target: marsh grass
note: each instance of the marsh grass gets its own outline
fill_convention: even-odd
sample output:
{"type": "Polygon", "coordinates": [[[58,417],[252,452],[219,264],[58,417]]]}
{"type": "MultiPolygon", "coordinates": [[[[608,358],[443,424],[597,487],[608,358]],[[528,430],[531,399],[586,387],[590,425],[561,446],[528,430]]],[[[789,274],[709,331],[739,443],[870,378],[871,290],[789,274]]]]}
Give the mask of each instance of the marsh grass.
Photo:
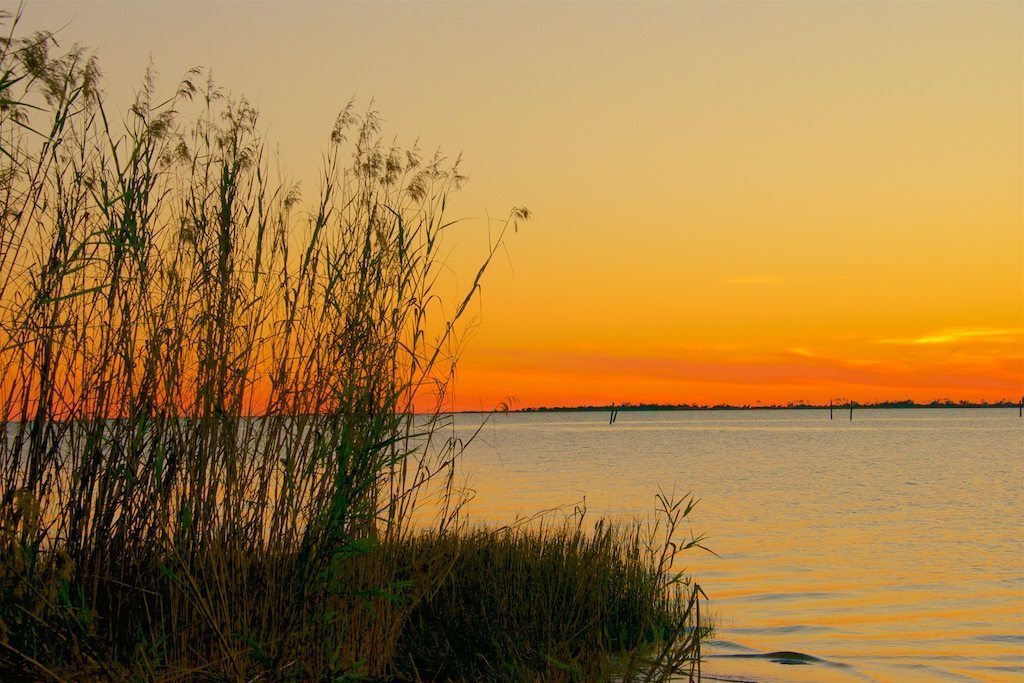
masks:
{"type": "Polygon", "coordinates": [[[432,680],[661,680],[673,677],[700,678],[700,641],[709,631],[701,615],[701,589],[673,568],[680,553],[702,542],[693,536],[679,547],[673,541],[696,502],[690,495],[674,498],[659,494],[659,516],[654,524],[613,525],[601,519],[588,528],[582,512],[558,524],[547,517],[497,529],[465,530],[458,534],[422,534],[416,538],[417,547],[434,550],[426,554],[458,559],[414,606],[398,642],[397,665],[405,677],[432,680]]]}
{"type": "Polygon", "coordinates": [[[7,427],[0,449],[0,669],[5,677],[130,679],[561,678],[591,678],[614,665],[621,675],[663,676],[695,661],[699,652],[699,590],[668,574],[664,553],[674,554],[674,526],[658,544],[607,526],[469,531],[460,521],[455,469],[461,450],[446,403],[464,317],[493,254],[529,212],[513,209],[465,297],[445,303],[436,293],[448,198],[464,181],[457,162],[384,143],[378,114],[344,108],[327,140],[319,191],[310,202],[296,186],[273,181],[256,111],[243,100],[231,100],[198,70],[189,73],[170,98],[161,99],[151,72],[121,121],[113,121],[100,91],[98,64],[78,47],[58,55],[51,34],[16,37],[11,17],[0,49],[0,399],[7,427]],[[427,507],[435,516],[427,528],[412,526],[413,512],[427,507]]]}

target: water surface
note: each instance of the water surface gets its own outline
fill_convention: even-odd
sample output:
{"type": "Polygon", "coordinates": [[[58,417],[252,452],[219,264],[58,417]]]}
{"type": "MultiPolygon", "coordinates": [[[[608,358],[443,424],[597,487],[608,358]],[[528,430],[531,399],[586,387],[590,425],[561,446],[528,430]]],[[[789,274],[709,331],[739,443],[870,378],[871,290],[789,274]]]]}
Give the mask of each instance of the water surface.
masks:
{"type": "MultiPolygon", "coordinates": [[[[657,491],[695,492],[702,500],[692,516],[694,532],[708,534],[707,544],[719,557],[691,549],[683,563],[709,595],[718,626],[705,671],[727,680],[788,681],[1024,680],[1024,421],[1011,409],[909,410],[857,410],[852,422],[838,412],[831,422],[826,411],[621,412],[614,426],[603,413],[543,413],[494,416],[468,450],[462,467],[477,495],[466,509],[477,522],[503,522],[544,509],[585,500],[589,516],[627,517],[652,515],[657,491]]],[[[480,416],[461,415],[456,421],[463,436],[480,423],[480,416]]]]}

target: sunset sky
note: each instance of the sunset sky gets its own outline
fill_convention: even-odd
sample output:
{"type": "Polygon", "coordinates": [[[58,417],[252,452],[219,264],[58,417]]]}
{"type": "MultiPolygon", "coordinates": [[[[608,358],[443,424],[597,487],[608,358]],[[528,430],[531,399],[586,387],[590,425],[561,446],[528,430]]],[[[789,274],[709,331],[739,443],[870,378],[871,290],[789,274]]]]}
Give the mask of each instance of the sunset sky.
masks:
{"type": "Polygon", "coordinates": [[[485,281],[473,334],[465,340],[455,406],[487,409],[508,398],[518,407],[623,402],[718,403],[952,398],[974,400],[1019,398],[1024,389],[1024,4],[1018,2],[920,3],[359,3],[28,3],[23,27],[59,29],[60,40],[97,48],[111,104],[124,108],[150,57],[169,92],[189,66],[209,66],[223,87],[258,104],[268,137],[280,144],[282,168],[313,191],[321,152],[337,111],[353,97],[364,107],[372,98],[398,142],[462,153],[470,180],[451,213],[469,218],[448,237],[452,279],[465,287],[487,248],[488,223],[521,204],[535,216],[512,238],[485,281]]]}

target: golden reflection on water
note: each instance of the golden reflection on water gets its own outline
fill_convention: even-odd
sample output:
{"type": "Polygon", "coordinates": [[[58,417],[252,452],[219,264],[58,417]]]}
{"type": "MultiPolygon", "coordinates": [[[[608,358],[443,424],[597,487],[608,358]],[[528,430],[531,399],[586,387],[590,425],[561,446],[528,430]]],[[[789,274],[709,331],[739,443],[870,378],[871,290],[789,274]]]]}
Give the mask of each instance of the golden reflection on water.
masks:
{"type": "MultiPolygon", "coordinates": [[[[694,533],[708,532],[707,544],[720,556],[689,550],[678,567],[695,576],[709,595],[718,626],[707,669],[718,675],[782,681],[879,680],[1024,680],[1024,425],[1015,410],[860,410],[853,420],[828,420],[827,411],[622,413],[614,426],[601,413],[563,413],[496,416],[467,451],[461,471],[477,494],[465,509],[474,522],[502,523],[561,505],[566,515],[585,497],[588,515],[628,519],[652,516],[658,486],[681,493],[691,491],[703,499],[693,515],[694,533]],[[802,666],[783,665],[749,655],[793,650],[823,660],[802,666]]],[[[459,416],[465,429],[479,424],[479,416],[459,416]]]]}

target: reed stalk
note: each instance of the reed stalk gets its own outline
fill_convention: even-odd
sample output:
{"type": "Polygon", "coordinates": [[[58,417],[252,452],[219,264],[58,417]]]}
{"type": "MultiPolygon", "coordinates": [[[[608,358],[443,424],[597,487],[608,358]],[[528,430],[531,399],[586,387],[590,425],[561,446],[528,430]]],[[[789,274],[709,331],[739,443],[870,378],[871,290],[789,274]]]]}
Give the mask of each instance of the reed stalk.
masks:
{"type": "Polygon", "coordinates": [[[487,265],[507,234],[530,216],[526,209],[512,209],[468,293],[445,306],[437,291],[448,200],[465,183],[456,161],[385,143],[379,114],[345,107],[326,140],[319,190],[309,201],[297,186],[273,180],[258,114],[244,99],[228,99],[202,71],[194,70],[164,99],[150,70],[122,121],[114,121],[101,89],[98,63],[79,47],[60,54],[51,34],[17,37],[15,16],[0,49],[0,404],[7,424],[0,450],[0,667],[3,677],[129,679],[209,678],[218,680],[461,677],[556,670],[573,674],[602,669],[593,656],[665,639],[673,624],[695,625],[689,589],[669,603],[659,564],[627,560],[636,542],[600,524],[594,531],[471,533],[459,521],[460,492],[452,486],[462,444],[454,438],[447,397],[454,374],[458,332],[487,265]],[[527,578],[536,576],[551,595],[585,603],[557,632],[533,634],[543,613],[508,613],[527,655],[502,658],[497,642],[478,645],[494,669],[438,663],[426,649],[438,637],[454,648],[479,616],[466,603],[468,590],[511,609],[527,578]],[[460,615],[462,630],[438,634],[430,624],[460,615]],[[432,526],[411,523],[427,501],[436,517],[432,526]]]}

